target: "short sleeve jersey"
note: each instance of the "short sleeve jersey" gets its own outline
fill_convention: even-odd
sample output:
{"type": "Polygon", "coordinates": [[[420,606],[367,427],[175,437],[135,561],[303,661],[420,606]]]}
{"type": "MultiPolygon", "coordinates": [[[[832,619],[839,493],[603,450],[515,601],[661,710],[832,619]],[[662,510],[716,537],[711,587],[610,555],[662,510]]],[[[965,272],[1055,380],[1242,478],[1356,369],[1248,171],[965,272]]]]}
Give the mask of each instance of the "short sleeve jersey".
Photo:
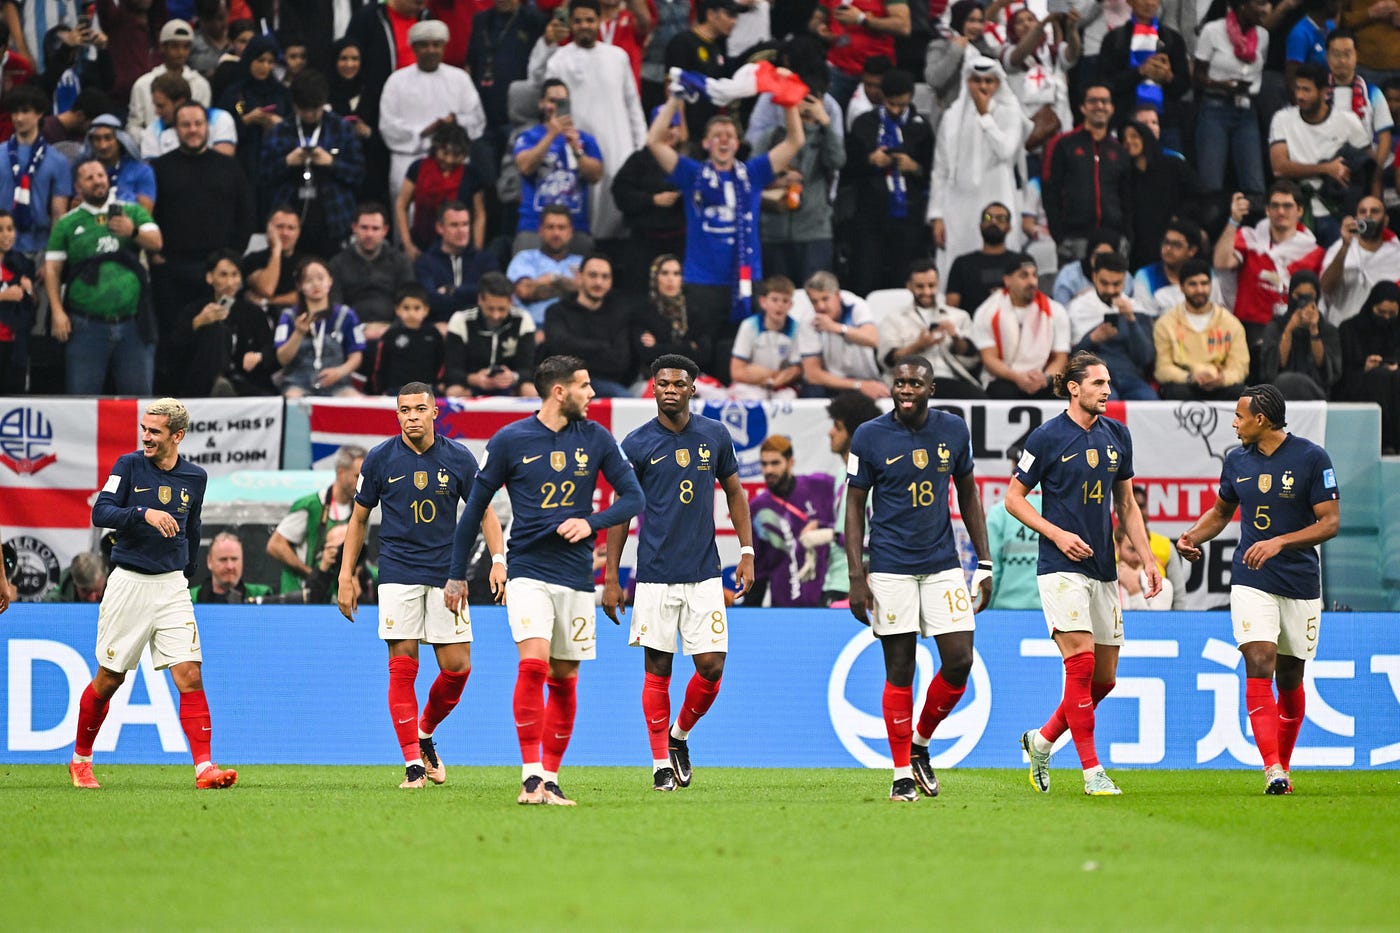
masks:
{"type": "MultiPolygon", "coordinates": [[[[84,314],[107,319],[125,319],[137,313],[141,292],[141,282],[134,270],[117,262],[102,262],[94,279],[84,276],[72,279],[67,286],[65,302],[84,314]]],[[[46,259],[64,261],[68,271],[94,257],[133,248],[131,237],[119,237],[107,232],[107,216],[84,205],[71,211],[55,222],[48,242],[46,259]]],[[[138,231],[155,226],[151,215],[137,204],[121,204],[121,209],[138,231]]]]}
{"type": "Polygon", "coordinates": [[[355,503],[371,510],[382,504],[379,561],[379,582],[386,583],[442,587],[446,584],[459,503],[467,497],[479,467],[471,451],[450,439],[438,436],[424,453],[417,453],[399,436],[377,445],[365,456],[357,485],[355,503]]]}
{"type": "Polygon", "coordinates": [[[1041,536],[1037,569],[1039,575],[1057,572],[1079,574],[1103,581],[1117,580],[1114,545],[1112,538],[1113,485],[1133,476],[1131,436],[1123,423],[1101,416],[1085,431],[1065,412],[1035,429],[1027,439],[1013,476],[1028,488],[1041,487],[1043,494],[1043,516],[1055,526],[1078,535],[1093,551],[1093,556],[1081,561],[1070,560],[1048,538],[1041,536]]]}
{"type": "MultiPolygon", "coordinates": [[[[524,231],[538,230],[543,209],[550,205],[563,205],[571,211],[575,232],[589,233],[588,186],[579,173],[578,158],[562,135],[555,137],[547,150],[543,160],[532,175],[522,175],[522,193],[519,211],[519,230],[524,231]]],[[[534,148],[546,136],[547,128],[541,124],[523,133],[517,140],[514,150],[515,156],[534,148]]],[[[580,133],[580,141],[585,155],[601,161],[603,156],[596,140],[591,134],[580,133]]]]}
{"type": "Polygon", "coordinates": [[[913,430],[891,412],[859,426],[853,436],[847,465],[849,486],[873,491],[870,502],[872,513],[868,548],[870,572],[912,575],[932,574],[960,566],[949,509],[950,479],[971,474],[974,465],[967,423],[955,415],[931,409],[924,426],[913,430]]]}
{"type": "MultiPolygon", "coordinates": [[[[781,330],[769,330],[764,325],[764,314],[758,313],[746,318],[739,324],[731,353],[734,357],[769,369],[777,370],[801,363],[802,354],[798,344],[800,329],[795,319],[789,316],[781,330]]],[[[810,355],[819,355],[819,347],[810,355]]]]}
{"type": "Polygon", "coordinates": [[[1244,566],[1244,554],[1257,542],[1301,530],[1315,523],[1314,505],[1339,498],[1339,491],[1332,463],[1326,451],[1308,440],[1289,434],[1272,455],[1265,455],[1253,445],[1232,450],[1225,456],[1218,495],[1226,502],[1240,506],[1240,540],[1234,552],[1231,583],[1290,598],[1313,599],[1320,595],[1320,572],[1317,548],[1282,550],[1256,571],[1244,566]]]}
{"type": "MultiPolygon", "coordinates": [[[[738,279],[738,219],[740,212],[746,212],[752,225],[755,247],[762,190],[772,182],[774,175],[768,153],[754,157],[728,171],[718,171],[711,163],[680,157],[668,180],[680,188],[687,221],[686,250],[684,264],[685,280],[693,284],[732,286],[738,279]],[[748,197],[740,198],[746,188],[748,197]]],[[[753,273],[755,279],[760,277],[757,268],[753,273]]]]}
{"type": "Polygon", "coordinates": [[[695,583],[720,576],[721,568],[715,540],[715,485],[738,472],[738,464],[728,429],[716,420],[692,414],[682,432],[672,432],[655,418],[628,434],[621,447],[633,467],[647,502],[640,523],[637,582],[674,583],[695,583]]]}

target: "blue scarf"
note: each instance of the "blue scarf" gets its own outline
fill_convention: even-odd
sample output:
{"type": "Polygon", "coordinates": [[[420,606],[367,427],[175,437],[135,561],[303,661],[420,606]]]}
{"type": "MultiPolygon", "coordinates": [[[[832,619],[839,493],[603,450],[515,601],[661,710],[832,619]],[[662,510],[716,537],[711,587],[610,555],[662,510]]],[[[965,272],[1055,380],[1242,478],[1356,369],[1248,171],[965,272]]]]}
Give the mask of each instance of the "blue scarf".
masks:
{"type": "Polygon", "coordinates": [[[21,171],[18,157],[19,143],[16,135],[12,135],[7,144],[7,150],[13,178],[13,199],[11,211],[17,232],[33,231],[36,219],[32,199],[37,196],[32,187],[32,180],[46,154],[46,146],[41,136],[35,139],[27,166],[21,171]]]}
{"type": "MultiPolygon", "coordinates": [[[[752,207],[752,188],[746,164],[736,159],[733,169],[733,203],[736,258],[736,273],[730,322],[740,322],[752,313],[751,303],[753,282],[762,275],[758,234],[752,207]]],[[[706,161],[701,170],[702,183],[712,188],[718,188],[725,184],[712,162],[706,161]]]]}
{"type": "MultiPolygon", "coordinates": [[[[895,164],[891,164],[885,171],[885,181],[888,193],[887,208],[888,216],[895,219],[905,219],[908,215],[907,188],[902,173],[895,164]]],[[[901,120],[889,115],[885,107],[881,106],[878,111],[880,122],[878,145],[889,151],[902,146],[903,142],[901,120]]],[[[905,110],[904,116],[906,120],[909,112],[905,110]]]]}

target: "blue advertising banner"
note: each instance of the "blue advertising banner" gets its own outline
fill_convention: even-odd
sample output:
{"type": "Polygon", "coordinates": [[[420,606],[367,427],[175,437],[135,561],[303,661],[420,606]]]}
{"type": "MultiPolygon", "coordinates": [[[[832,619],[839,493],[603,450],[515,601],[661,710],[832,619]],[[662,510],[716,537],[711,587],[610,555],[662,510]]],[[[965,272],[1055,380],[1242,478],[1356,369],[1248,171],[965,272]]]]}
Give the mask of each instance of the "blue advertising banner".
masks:
{"type": "MultiPolygon", "coordinates": [[[[264,763],[393,764],[398,754],[386,705],[387,653],[375,635],[373,606],[352,626],[331,607],[209,607],[199,608],[205,683],[213,715],[215,759],[230,766],[264,763]]],[[[731,612],[731,654],[717,703],[691,736],[692,755],[698,766],[794,767],[889,766],[880,702],[884,676],[879,651],[871,635],[844,611],[769,609],[731,612]]],[[[1259,766],[1243,707],[1242,663],[1225,613],[1128,613],[1116,689],[1098,709],[1097,738],[1101,759],[1113,767],[1230,768],[1259,766]]],[[[1294,767],[1393,768],[1400,759],[1400,618],[1386,614],[1342,613],[1323,616],[1318,659],[1307,666],[1307,718],[1293,759],[1294,767]]],[[[1020,767],[1019,735],[1047,718],[1061,695],[1062,664],[1037,612],[988,612],[978,617],[977,657],[967,695],[933,742],[934,767],[1020,767]]],[[[58,763],[71,753],[79,696],[93,673],[97,606],[18,605],[0,619],[5,688],[0,697],[3,763],[58,763]]],[[[599,660],[582,665],[576,728],[566,764],[649,766],[650,757],[641,707],[642,653],[625,645],[626,633],[599,615],[599,660]]],[[[514,764],[519,759],[510,706],[517,659],[502,609],[476,607],[472,674],[460,706],[438,731],[438,746],[451,764],[514,764]]],[[[94,750],[102,763],[182,763],[188,760],[173,684],[146,661],[116,697],[94,750]]],[[[937,669],[936,645],[920,644],[917,699],[937,669]]],[[[677,708],[692,668],[678,658],[673,679],[673,709],[677,708]]],[[[437,670],[425,648],[417,695],[422,703],[437,670]]],[[[1059,761],[1071,766],[1072,748],[1059,761]]]]}

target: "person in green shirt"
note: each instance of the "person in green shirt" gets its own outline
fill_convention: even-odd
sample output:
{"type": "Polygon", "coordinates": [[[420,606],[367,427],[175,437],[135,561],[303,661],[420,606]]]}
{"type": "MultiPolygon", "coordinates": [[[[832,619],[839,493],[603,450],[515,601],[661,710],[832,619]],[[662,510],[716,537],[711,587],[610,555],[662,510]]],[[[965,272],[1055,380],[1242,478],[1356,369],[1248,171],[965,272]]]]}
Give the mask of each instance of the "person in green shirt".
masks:
{"type": "Polygon", "coordinates": [[[828,433],[831,452],[842,458],[843,466],[836,481],[835,523],[830,544],[830,554],[827,573],[823,585],[823,601],[827,607],[846,599],[849,585],[848,567],[843,537],[847,474],[844,468],[844,461],[849,453],[851,437],[860,425],[879,416],[882,411],[873,400],[861,392],[851,391],[836,396],[828,405],[827,412],[833,423],[828,433]]]}
{"type": "Polygon", "coordinates": [[[237,536],[229,532],[221,532],[214,537],[209,546],[206,559],[209,577],[191,588],[191,600],[195,603],[218,603],[241,604],[269,595],[272,591],[271,586],[243,581],[244,558],[242,544],[237,536]]]}
{"type": "Polygon", "coordinates": [[[326,490],[309,494],[297,500],[269,538],[266,552],[284,566],[279,592],[285,593],[301,590],[304,580],[311,572],[310,563],[316,559],[328,528],[348,521],[353,511],[353,501],[361,464],[366,452],[363,447],[347,445],[340,448],[335,459],[335,480],[326,490]]]}

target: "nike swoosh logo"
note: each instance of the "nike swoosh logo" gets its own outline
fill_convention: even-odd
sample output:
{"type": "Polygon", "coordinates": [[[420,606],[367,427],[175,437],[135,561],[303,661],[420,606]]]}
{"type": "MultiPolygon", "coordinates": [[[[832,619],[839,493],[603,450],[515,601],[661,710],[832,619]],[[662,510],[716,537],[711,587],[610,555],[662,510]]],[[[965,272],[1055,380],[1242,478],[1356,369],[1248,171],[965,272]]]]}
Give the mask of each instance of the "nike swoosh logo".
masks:
{"type": "Polygon", "coordinates": [[[1073,459],[1079,455],[1077,453],[1066,456],[1062,456],[1060,459],[1061,462],[1067,462],[1073,459]]]}
{"type": "Polygon", "coordinates": [[[898,725],[909,722],[912,717],[901,718],[897,718],[893,720],[894,724],[898,725]]]}
{"type": "Polygon", "coordinates": [[[648,721],[652,724],[659,724],[666,721],[666,717],[663,717],[648,721]]]}
{"type": "Polygon", "coordinates": [[[139,493],[148,491],[153,487],[134,487],[133,490],[134,492],[139,493]]]}
{"type": "Polygon", "coordinates": [[[212,727],[206,726],[202,727],[202,731],[206,732],[210,732],[212,727]]]}
{"type": "Polygon", "coordinates": [[[1248,481],[1252,477],[1237,477],[1235,482],[1240,483],[1248,481]]]}
{"type": "Polygon", "coordinates": [[[650,459],[650,464],[654,465],[666,459],[666,455],[662,455],[661,457],[650,459]]]}
{"type": "Polygon", "coordinates": [[[569,739],[571,734],[561,734],[555,733],[553,737],[557,740],[565,740],[569,739]]]}
{"type": "Polygon", "coordinates": [[[534,725],[535,724],[533,721],[525,722],[518,722],[517,720],[516,725],[517,728],[522,728],[534,725]]]}
{"type": "Polygon", "coordinates": [[[95,732],[99,731],[100,727],[86,727],[86,731],[91,732],[95,732]]]}
{"type": "Polygon", "coordinates": [[[1078,704],[1078,708],[1084,709],[1092,707],[1093,704],[1091,700],[1078,704]]]}
{"type": "Polygon", "coordinates": [[[1260,712],[1264,707],[1257,708],[1248,710],[1248,715],[1252,716],[1260,712]]]}
{"type": "Polygon", "coordinates": [[[395,720],[399,724],[405,724],[412,721],[412,717],[401,720],[395,720]]]}
{"type": "Polygon", "coordinates": [[[887,466],[888,465],[892,464],[903,458],[904,455],[900,455],[892,458],[887,458],[885,462],[887,466]]]}
{"type": "Polygon", "coordinates": [[[522,463],[527,464],[531,463],[541,458],[543,455],[535,455],[535,456],[522,457],[522,463]]]}
{"type": "Polygon", "coordinates": [[[391,484],[395,483],[405,478],[406,474],[396,477],[388,478],[387,483],[391,484]]]}

